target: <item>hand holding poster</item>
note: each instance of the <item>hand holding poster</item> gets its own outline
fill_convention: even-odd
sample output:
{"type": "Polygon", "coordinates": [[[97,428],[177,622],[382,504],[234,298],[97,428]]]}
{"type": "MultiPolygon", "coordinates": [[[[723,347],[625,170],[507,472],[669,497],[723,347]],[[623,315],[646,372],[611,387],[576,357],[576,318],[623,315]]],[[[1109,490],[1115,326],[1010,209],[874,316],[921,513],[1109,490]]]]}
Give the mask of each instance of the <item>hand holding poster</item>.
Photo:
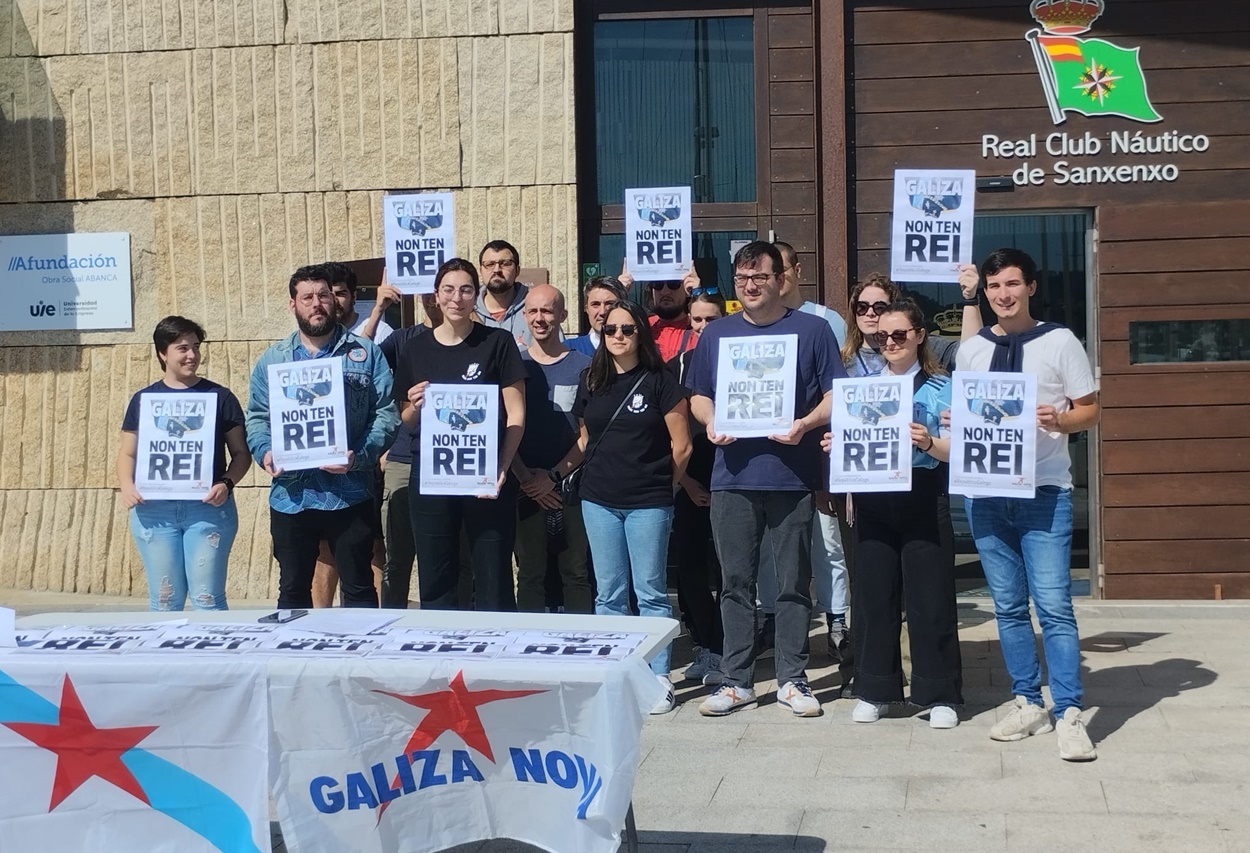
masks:
{"type": "Polygon", "coordinates": [[[423,193],[385,196],[383,200],[383,216],[387,282],[404,294],[411,295],[433,292],[435,274],[442,263],[454,256],[454,222],[453,201],[451,193],[423,193]]]}
{"type": "Polygon", "coordinates": [[[498,385],[480,384],[432,384],[427,387],[421,413],[420,436],[420,492],[424,495],[495,496],[497,492],[499,442],[498,438],[499,390],[498,385]]]}
{"type": "Polygon", "coordinates": [[[834,380],[831,425],[832,440],[829,486],[830,493],[911,491],[912,459],[910,429],[914,380],[911,376],[876,377],[834,380]]]}
{"type": "Polygon", "coordinates": [[[268,365],[270,418],[273,464],[276,468],[290,471],[312,469],[324,466],[345,464],[348,460],[347,414],[343,383],[342,360],[339,356],[268,365]]]}
{"type": "Polygon", "coordinates": [[[975,172],[970,170],[922,170],[900,169],[895,171],[891,253],[891,278],[900,282],[941,283],[958,281],[958,266],[972,262],[975,183],[975,172]]]}
{"type": "Polygon", "coordinates": [[[715,433],[739,438],[772,436],[788,432],[794,420],[797,377],[798,335],[782,335],[721,338],[717,365],[714,416],[715,433]]]}
{"type": "Polygon", "coordinates": [[[693,240],[690,210],[690,187],[670,187],[666,188],[626,189],[625,196],[626,235],[626,264],[629,272],[637,281],[680,280],[692,267],[693,240]]]}
{"type": "Polygon", "coordinates": [[[216,443],[216,395],[188,391],[184,393],[144,393],[140,395],[139,422],[134,482],[144,500],[202,500],[212,488],[216,443]]]}
{"type": "Polygon", "coordinates": [[[1037,435],[1036,399],[1037,389],[1035,374],[1017,373],[964,372],[956,371],[953,375],[951,426],[950,492],[975,497],[993,496],[1027,498],[1034,497],[1037,435]]]}

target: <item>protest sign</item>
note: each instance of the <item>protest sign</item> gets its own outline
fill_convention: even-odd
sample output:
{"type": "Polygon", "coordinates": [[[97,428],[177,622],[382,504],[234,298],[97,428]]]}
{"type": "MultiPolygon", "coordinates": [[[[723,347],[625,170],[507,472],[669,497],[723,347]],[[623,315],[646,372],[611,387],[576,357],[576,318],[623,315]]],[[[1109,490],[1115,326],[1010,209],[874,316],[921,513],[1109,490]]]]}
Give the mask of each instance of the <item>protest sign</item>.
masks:
{"type": "Polygon", "coordinates": [[[288,471],[313,469],[328,465],[341,465],[348,461],[348,425],[343,382],[342,360],[339,356],[295,362],[271,364],[268,369],[272,462],[274,467],[288,471]]]}
{"type": "Polygon", "coordinates": [[[497,494],[499,442],[499,389],[497,385],[481,384],[432,384],[427,387],[421,413],[420,436],[420,490],[423,495],[493,496],[497,494]]]}
{"type": "Polygon", "coordinates": [[[421,193],[385,196],[382,201],[387,282],[403,293],[410,295],[433,292],[435,275],[442,264],[454,256],[454,214],[452,193],[421,193]]]}
{"type": "Polygon", "coordinates": [[[891,253],[891,278],[900,282],[937,283],[958,282],[958,265],[972,263],[975,181],[975,172],[970,170],[925,170],[899,169],[895,171],[891,253]]]}
{"type": "Polygon", "coordinates": [[[715,396],[714,429],[717,434],[738,437],[765,437],[789,432],[794,419],[797,375],[798,335],[782,335],[721,338],[718,355],[715,396]]]}
{"type": "Polygon", "coordinates": [[[914,380],[912,376],[876,376],[834,380],[832,399],[830,468],[829,491],[835,493],[909,491],[911,487],[912,447],[910,433],[914,380]]]}
{"type": "Polygon", "coordinates": [[[637,281],[670,280],[681,280],[692,267],[693,238],[690,210],[690,187],[685,187],[627,189],[625,193],[626,239],[626,258],[628,271],[637,281]]]}
{"type": "Polygon", "coordinates": [[[951,427],[950,492],[975,497],[993,496],[1027,498],[1034,497],[1037,435],[1036,401],[1037,387],[1035,374],[1017,373],[963,372],[956,371],[953,375],[951,427]]]}
{"type": "Polygon", "coordinates": [[[141,393],[134,479],[137,490],[145,500],[202,500],[212,487],[216,446],[216,395],[203,393],[162,393],[141,393]]]}

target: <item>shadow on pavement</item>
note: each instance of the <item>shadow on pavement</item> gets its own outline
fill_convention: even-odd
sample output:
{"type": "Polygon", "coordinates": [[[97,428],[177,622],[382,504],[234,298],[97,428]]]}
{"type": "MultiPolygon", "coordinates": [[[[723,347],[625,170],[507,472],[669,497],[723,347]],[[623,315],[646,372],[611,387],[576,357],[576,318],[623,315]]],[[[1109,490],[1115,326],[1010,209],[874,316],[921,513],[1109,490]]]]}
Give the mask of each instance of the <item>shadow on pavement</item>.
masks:
{"type": "Polygon", "coordinates": [[[1087,724],[1088,734],[1096,743],[1117,731],[1136,715],[1160,703],[1163,699],[1176,697],[1185,691],[1209,687],[1219,676],[1196,659],[1174,658],[1144,664],[1091,670],[1086,665],[1082,666],[1086,695],[1086,705],[1098,708],[1087,724]]]}

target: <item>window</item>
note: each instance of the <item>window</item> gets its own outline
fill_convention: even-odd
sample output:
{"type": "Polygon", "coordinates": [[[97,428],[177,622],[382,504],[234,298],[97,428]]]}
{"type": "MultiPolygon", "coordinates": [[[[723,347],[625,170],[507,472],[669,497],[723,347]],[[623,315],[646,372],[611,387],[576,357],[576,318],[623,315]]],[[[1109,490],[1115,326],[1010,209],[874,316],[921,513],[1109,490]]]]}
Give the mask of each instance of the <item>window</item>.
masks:
{"type": "Polygon", "coordinates": [[[1131,364],[1169,363],[1224,362],[1250,360],[1250,319],[1214,319],[1208,320],[1142,321],[1129,322],[1129,358],[1131,364]]]}

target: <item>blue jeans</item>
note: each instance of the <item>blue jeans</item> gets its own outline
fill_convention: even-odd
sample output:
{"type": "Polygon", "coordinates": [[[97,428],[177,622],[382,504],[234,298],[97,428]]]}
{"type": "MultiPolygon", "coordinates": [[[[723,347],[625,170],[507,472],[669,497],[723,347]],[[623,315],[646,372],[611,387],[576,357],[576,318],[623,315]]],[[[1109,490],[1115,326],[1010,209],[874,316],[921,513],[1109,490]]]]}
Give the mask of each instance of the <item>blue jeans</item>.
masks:
{"type": "MultiPolygon", "coordinates": [[[[672,506],[640,509],[614,509],[583,500],[581,505],[584,524],[589,541],[597,587],[595,610],[597,614],[630,615],[628,588],[631,576],[640,616],[672,618],[672,611],[667,592],[667,552],[673,512],[672,506]]],[[[670,673],[671,647],[666,645],[650,662],[654,674],[666,676],[670,673]]]]}
{"type": "Polygon", "coordinates": [[[237,509],[232,495],[220,508],[196,501],[176,500],[151,501],[137,505],[130,512],[130,528],[144,565],[149,593],[149,606],[151,611],[182,611],[189,594],[193,610],[227,610],[225,580],[230,550],[238,530],[237,509]]]}
{"type": "Polygon", "coordinates": [[[1040,486],[1034,499],[998,498],[966,499],[966,511],[994,604],[1001,647],[1015,695],[1022,696],[1031,704],[1042,706],[1040,665],[1029,609],[1031,594],[1042,632],[1043,645],[1056,718],[1072,707],[1081,710],[1083,695],[1078,632],[1072,604],[1070,555],[1072,534],[1071,491],[1054,486],[1040,486]]]}

